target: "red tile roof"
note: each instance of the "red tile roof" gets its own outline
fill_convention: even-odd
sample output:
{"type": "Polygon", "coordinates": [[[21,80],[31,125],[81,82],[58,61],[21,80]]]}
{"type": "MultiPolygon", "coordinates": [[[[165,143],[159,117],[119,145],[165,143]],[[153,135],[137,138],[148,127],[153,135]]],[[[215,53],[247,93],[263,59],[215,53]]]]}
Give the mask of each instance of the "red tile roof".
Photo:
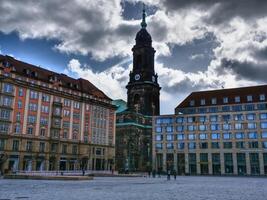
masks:
{"type": "Polygon", "coordinates": [[[188,96],[186,97],[184,101],[177,106],[176,109],[181,108],[191,107],[210,106],[214,106],[211,102],[212,98],[216,98],[217,102],[216,105],[236,104],[235,99],[235,97],[239,96],[240,98],[240,103],[260,102],[260,94],[264,94],[267,100],[267,85],[260,85],[258,86],[254,86],[237,88],[225,89],[215,90],[205,91],[193,92],[188,96]],[[251,95],[252,97],[252,101],[250,102],[247,101],[247,96],[248,96],[251,95]],[[228,103],[223,103],[223,99],[224,97],[228,97],[228,103]],[[205,105],[200,105],[201,99],[205,99],[205,105]],[[190,101],[193,101],[192,100],[196,101],[194,106],[190,106],[190,101]]]}
{"type": "Polygon", "coordinates": [[[12,67],[15,73],[21,76],[29,77],[33,79],[39,80],[44,82],[51,83],[50,79],[55,77],[60,81],[59,83],[62,87],[74,90],[92,95],[96,97],[108,100],[112,100],[109,97],[104,94],[104,92],[99,89],[95,86],[89,81],[81,78],[77,79],[72,78],[64,74],[60,74],[43,68],[30,64],[17,60],[14,58],[9,56],[5,56],[0,54],[0,63],[7,62],[11,65],[11,69],[12,67]]]}

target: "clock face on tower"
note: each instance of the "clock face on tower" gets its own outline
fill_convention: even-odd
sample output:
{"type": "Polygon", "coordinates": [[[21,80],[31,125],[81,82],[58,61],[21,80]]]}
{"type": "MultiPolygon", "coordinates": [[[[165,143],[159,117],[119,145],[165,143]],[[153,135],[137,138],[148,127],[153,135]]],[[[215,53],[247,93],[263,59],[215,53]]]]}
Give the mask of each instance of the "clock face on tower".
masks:
{"type": "Polygon", "coordinates": [[[135,75],[135,80],[139,80],[140,79],[140,75],[138,74],[135,75]]]}

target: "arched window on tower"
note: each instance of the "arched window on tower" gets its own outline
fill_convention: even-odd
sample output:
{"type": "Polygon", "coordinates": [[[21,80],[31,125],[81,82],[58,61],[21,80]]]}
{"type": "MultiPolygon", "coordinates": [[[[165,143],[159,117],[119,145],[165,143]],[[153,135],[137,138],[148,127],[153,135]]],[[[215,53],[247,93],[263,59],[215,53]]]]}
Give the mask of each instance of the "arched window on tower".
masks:
{"type": "Polygon", "coordinates": [[[134,97],[134,108],[137,113],[140,112],[140,95],[139,94],[135,94],[134,97]]]}

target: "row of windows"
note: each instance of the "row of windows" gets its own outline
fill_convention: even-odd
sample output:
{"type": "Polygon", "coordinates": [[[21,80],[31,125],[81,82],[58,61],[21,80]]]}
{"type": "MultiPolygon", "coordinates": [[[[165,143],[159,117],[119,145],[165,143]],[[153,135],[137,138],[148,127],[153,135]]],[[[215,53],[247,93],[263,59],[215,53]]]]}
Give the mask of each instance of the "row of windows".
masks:
{"type": "MultiPolygon", "coordinates": [[[[224,115],[220,115],[200,116],[194,117],[196,116],[182,117],[177,117],[176,119],[176,123],[183,123],[204,122],[215,122],[219,121],[228,122],[232,120],[237,121],[244,121],[245,119],[250,121],[251,120],[255,120],[256,118],[256,114],[254,113],[250,113],[245,115],[243,114],[236,114],[232,115],[228,114],[224,115]],[[220,117],[220,121],[219,119],[220,117]]],[[[156,124],[170,124],[174,123],[174,118],[173,118],[167,117],[169,118],[157,118],[156,120],[156,124]]],[[[260,113],[258,117],[258,119],[263,120],[267,119],[267,113],[260,113]]]]}
{"type": "MultiPolygon", "coordinates": [[[[217,140],[221,138],[221,134],[219,133],[205,134],[207,133],[193,134],[194,133],[188,134],[186,135],[181,133],[176,135],[176,140],[186,140],[184,139],[193,140],[197,139],[203,140],[207,140],[210,134],[210,138],[213,140],[217,140]]],[[[250,132],[246,134],[242,132],[239,132],[234,134],[232,133],[222,133],[222,139],[228,140],[231,139],[235,138],[236,139],[246,139],[244,138],[253,139],[258,139],[259,137],[257,132],[250,132]]],[[[170,134],[166,135],[166,141],[171,141],[175,140],[175,135],[170,134]]],[[[156,141],[163,141],[164,139],[163,135],[156,135],[155,137],[156,141]]],[[[267,132],[262,132],[261,134],[261,138],[263,139],[267,139],[267,132]]]]}
{"type": "MultiPolygon", "coordinates": [[[[241,101],[241,100],[240,96],[235,96],[234,98],[234,102],[236,103],[240,103],[241,101]]],[[[261,101],[265,101],[266,99],[265,94],[260,94],[259,96],[259,100],[261,101]]],[[[253,100],[253,96],[251,95],[247,95],[246,98],[247,102],[252,102],[253,100]]],[[[217,98],[211,98],[210,102],[212,105],[216,105],[217,103],[217,98]]],[[[228,104],[229,102],[229,97],[225,97],[222,99],[224,104],[228,104]]],[[[204,106],[205,104],[206,106],[206,99],[200,99],[200,105],[204,106]]],[[[195,100],[191,100],[189,103],[189,106],[195,106],[195,100]]]]}
{"type": "MultiPolygon", "coordinates": [[[[19,151],[20,147],[20,141],[18,140],[13,140],[12,149],[14,151],[19,151]]],[[[34,144],[33,141],[27,141],[25,146],[25,150],[28,151],[33,151],[34,144]]],[[[46,148],[46,143],[44,142],[39,142],[39,149],[38,151],[42,153],[45,152],[46,148]]],[[[69,153],[68,150],[68,145],[64,144],[62,144],[61,149],[61,153],[65,154],[69,153]]],[[[49,149],[53,152],[57,152],[58,145],[56,143],[52,143],[54,144],[51,144],[51,149],[49,149]]],[[[72,149],[71,153],[73,154],[77,154],[78,153],[78,149],[77,145],[71,145],[72,149]]],[[[4,139],[0,139],[0,150],[5,150],[5,141],[4,139]]]]}
{"type": "MultiPolygon", "coordinates": [[[[178,150],[182,150],[186,148],[189,149],[197,149],[197,143],[199,148],[200,149],[209,149],[207,148],[217,149],[221,148],[221,144],[222,144],[222,148],[227,149],[232,149],[233,147],[233,143],[231,142],[224,142],[222,143],[218,142],[214,142],[210,143],[210,148],[208,142],[196,143],[197,142],[190,142],[188,143],[181,142],[177,143],[177,148],[178,150]]],[[[235,143],[235,148],[242,149],[246,148],[246,143],[247,145],[247,147],[252,149],[255,148],[259,148],[259,142],[255,141],[247,142],[241,141],[239,141],[235,143]]],[[[173,143],[167,143],[165,147],[167,149],[174,149],[175,144],[173,143]]],[[[156,149],[163,149],[163,145],[165,144],[160,143],[156,143],[155,146],[156,149]]],[[[262,146],[262,148],[267,149],[267,141],[263,141],[265,142],[261,142],[262,146]]]]}
{"type": "MultiPolygon", "coordinates": [[[[180,125],[176,126],[176,130],[177,132],[190,131],[197,131],[197,130],[201,131],[205,131],[209,130],[213,131],[224,130],[233,130],[231,129],[238,130],[247,129],[251,130],[253,129],[257,129],[257,123],[251,122],[247,123],[237,123],[233,124],[233,128],[231,124],[217,124],[203,125],[203,124],[196,126],[198,125],[186,125],[188,126],[180,125]]],[[[158,133],[162,133],[165,127],[165,132],[174,132],[174,127],[172,126],[168,126],[164,127],[158,126],[159,127],[155,127],[155,132],[158,133]]],[[[260,122],[259,124],[261,129],[267,129],[267,122],[260,122]]]]}

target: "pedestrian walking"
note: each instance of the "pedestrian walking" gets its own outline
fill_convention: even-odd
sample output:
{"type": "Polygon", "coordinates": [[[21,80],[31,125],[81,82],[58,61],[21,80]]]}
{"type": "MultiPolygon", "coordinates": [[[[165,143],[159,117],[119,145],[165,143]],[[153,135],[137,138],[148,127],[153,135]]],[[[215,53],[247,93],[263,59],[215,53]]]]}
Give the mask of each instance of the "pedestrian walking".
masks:
{"type": "Polygon", "coordinates": [[[167,173],[167,180],[170,180],[171,176],[170,178],[171,174],[170,170],[168,170],[167,173]]]}
{"type": "Polygon", "coordinates": [[[173,175],[175,180],[176,180],[176,176],[177,176],[176,170],[173,170],[173,175]]]}

